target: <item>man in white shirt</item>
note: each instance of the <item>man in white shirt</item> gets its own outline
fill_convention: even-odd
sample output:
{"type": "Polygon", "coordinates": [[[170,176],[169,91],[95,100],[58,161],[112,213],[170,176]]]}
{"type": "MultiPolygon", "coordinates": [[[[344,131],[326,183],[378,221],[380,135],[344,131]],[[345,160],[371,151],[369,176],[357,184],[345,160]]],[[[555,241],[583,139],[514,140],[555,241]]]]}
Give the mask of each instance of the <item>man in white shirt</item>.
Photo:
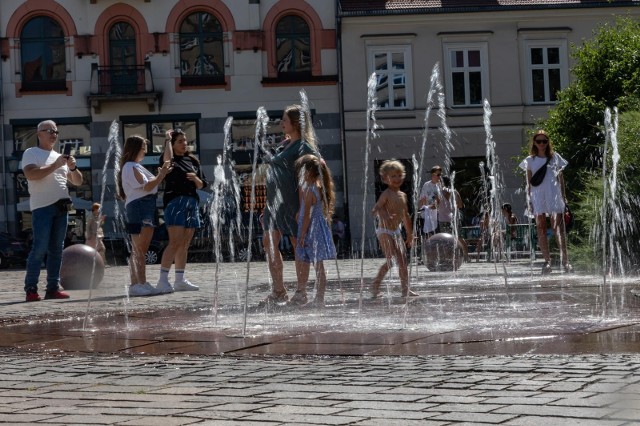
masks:
{"type": "Polygon", "coordinates": [[[77,168],[75,158],[69,155],[63,155],[53,150],[59,136],[55,121],[47,120],[38,124],[37,129],[38,146],[29,148],[24,152],[22,160],[23,172],[28,181],[32,219],[33,243],[27,261],[25,281],[26,302],[42,300],[38,294],[38,284],[41,265],[46,255],[47,281],[45,299],[66,299],[70,295],[60,290],[60,274],[63,247],[68,224],[68,211],[71,205],[67,182],[77,186],[82,184],[83,178],[81,173],[77,168]]]}

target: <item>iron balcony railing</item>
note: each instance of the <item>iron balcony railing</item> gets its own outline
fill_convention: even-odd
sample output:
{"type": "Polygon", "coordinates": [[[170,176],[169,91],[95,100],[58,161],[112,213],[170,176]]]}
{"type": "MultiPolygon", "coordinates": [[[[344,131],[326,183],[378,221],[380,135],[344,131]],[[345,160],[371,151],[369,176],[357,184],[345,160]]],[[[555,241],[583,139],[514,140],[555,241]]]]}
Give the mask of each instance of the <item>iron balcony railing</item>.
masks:
{"type": "Polygon", "coordinates": [[[147,62],[143,65],[121,66],[97,66],[95,63],[92,70],[92,93],[100,95],[133,95],[153,92],[153,80],[151,74],[150,64],[147,62]]]}

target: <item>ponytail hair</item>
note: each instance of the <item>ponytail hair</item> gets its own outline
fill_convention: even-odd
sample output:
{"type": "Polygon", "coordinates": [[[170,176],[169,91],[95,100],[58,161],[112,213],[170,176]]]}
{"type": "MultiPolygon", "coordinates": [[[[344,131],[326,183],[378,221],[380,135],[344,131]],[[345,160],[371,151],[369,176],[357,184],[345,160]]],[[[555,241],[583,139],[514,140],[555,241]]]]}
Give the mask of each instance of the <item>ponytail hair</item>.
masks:
{"type": "Polygon", "coordinates": [[[287,107],[284,112],[289,118],[292,123],[300,133],[302,138],[317,151],[317,140],[311,118],[310,113],[300,105],[295,104],[287,107]]]}

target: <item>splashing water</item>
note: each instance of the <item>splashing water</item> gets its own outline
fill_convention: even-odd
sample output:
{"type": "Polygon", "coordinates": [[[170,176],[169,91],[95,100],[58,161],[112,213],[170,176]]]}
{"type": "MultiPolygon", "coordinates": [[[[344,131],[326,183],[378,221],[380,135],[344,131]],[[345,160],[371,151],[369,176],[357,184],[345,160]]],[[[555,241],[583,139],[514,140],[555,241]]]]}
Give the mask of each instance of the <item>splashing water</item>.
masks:
{"type": "MultiPolygon", "coordinates": [[[[305,90],[301,89],[299,93],[301,101],[302,113],[300,118],[301,134],[303,140],[308,136],[312,138],[317,144],[317,138],[315,132],[315,127],[311,123],[307,124],[307,117],[311,120],[311,112],[308,97],[305,90]]],[[[335,263],[339,290],[342,295],[343,303],[344,305],[344,291],[342,287],[342,282],[340,275],[338,260],[336,254],[335,263]]],[[[323,197],[324,204],[327,205],[326,193],[323,186],[324,184],[324,179],[321,175],[320,184],[321,182],[321,193],[323,197]]],[[[330,218],[326,219],[330,230],[332,225],[330,218]]],[[[319,150],[319,147],[315,147],[318,149],[318,155],[321,160],[324,161],[319,150]]]]}
{"type": "MultiPolygon", "coordinates": [[[[117,177],[119,173],[120,167],[121,149],[119,141],[119,127],[118,123],[115,119],[110,126],[108,134],[108,148],[106,153],[102,171],[102,175],[100,201],[100,208],[98,213],[98,217],[102,217],[102,210],[104,206],[107,184],[108,168],[113,158],[114,182],[117,182],[117,177]]],[[[95,252],[93,264],[86,310],[83,325],[83,330],[87,329],[92,298],[93,284],[93,278],[95,271],[95,256],[99,255],[95,252]]],[[[124,229],[124,219],[119,210],[119,205],[116,201],[114,204],[114,216],[113,223],[114,229],[119,235],[124,229]]],[[[125,282],[124,292],[128,295],[127,283],[125,282]]],[[[127,319],[126,304],[125,305],[125,320],[127,319]]]]}
{"type": "MultiPolygon", "coordinates": [[[[247,262],[245,287],[244,302],[243,329],[242,334],[246,336],[248,306],[249,276],[250,270],[251,252],[253,233],[253,218],[256,201],[256,196],[255,192],[258,152],[259,146],[264,143],[264,139],[266,135],[269,118],[265,108],[261,106],[257,111],[257,118],[254,139],[254,152],[252,168],[252,174],[250,198],[249,221],[248,237],[247,262]]],[[[270,243],[271,256],[273,256],[274,245],[272,240],[270,243]]],[[[270,207],[267,205],[267,209],[270,207]]]]}
{"type": "MultiPolygon", "coordinates": [[[[486,165],[489,172],[486,181],[488,184],[488,203],[490,215],[489,226],[489,242],[492,254],[496,256],[496,260],[503,258],[502,247],[504,247],[503,236],[499,226],[502,220],[501,205],[503,182],[501,174],[498,167],[498,160],[495,151],[495,140],[494,142],[491,126],[491,117],[492,113],[490,105],[486,98],[483,104],[483,121],[486,137],[485,141],[486,149],[486,165]]],[[[504,271],[505,286],[506,284],[506,268],[504,271]]],[[[483,175],[483,182],[485,178],[483,175]]]]}
{"type": "Polygon", "coordinates": [[[367,86],[367,92],[368,96],[367,101],[367,129],[365,142],[364,165],[363,193],[362,210],[361,243],[360,282],[359,311],[362,312],[362,303],[364,288],[364,264],[365,248],[366,216],[366,205],[368,181],[369,156],[371,148],[371,139],[377,137],[377,132],[378,126],[376,120],[375,113],[377,109],[377,99],[376,95],[377,81],[376,73],[374,71],[369,78],[367,86]]]}
{"type": "MultiPolygon", "coordinates": [[[[414,166],[414,174],[416,177],[413,190],[413,205],[417,207],[419,200],[419,195],[422,184],[421,179],[428,137],[429,119],[431,111],[434,105],[434,99],[439,91],[440,92],[442,88],[439,77],[439,63],[436,63],[432,69],[430,80],[430,85],[426,99],[426,107],[423,125],[422,140],[421,148],[419,156],[419,164],[416,164],[415,155],[412,159],[414,166]]],[[[413,228],[418,235],[421,235],[421,230],[417,230],[418,214],[414,214],[413,228]]],[[[411,252],[414,252],[413,247],[411,252]]]]}

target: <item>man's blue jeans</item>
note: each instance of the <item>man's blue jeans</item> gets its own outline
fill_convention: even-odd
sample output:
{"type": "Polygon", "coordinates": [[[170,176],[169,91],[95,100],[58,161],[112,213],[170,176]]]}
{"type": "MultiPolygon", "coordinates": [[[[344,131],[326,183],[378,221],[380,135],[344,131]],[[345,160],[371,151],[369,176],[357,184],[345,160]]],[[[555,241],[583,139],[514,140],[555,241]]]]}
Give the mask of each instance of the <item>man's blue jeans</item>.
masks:
{"type": "Polygon", "coordinates": [[[59,288],[62,254],[68,223],[68,213],[59,209],[55,204],[36,209],[32,213],[32,228],[33,236],[31,249],[27,261],[24,291],[37,291],[38,282],[42,263],[46,254],[47,283],[46,291],[55,291],[59,288]]]}

